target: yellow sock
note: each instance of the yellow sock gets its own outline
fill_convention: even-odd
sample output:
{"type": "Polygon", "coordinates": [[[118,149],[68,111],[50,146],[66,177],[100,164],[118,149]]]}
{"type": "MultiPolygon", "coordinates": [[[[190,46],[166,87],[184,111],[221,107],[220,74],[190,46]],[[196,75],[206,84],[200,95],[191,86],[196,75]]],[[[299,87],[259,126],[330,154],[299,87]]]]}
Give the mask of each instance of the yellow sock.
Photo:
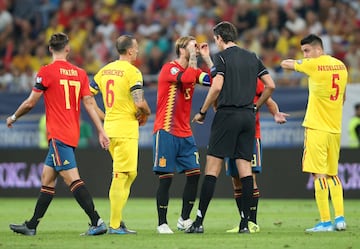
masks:
{"type": "Polygon", "coordinates": [[[335,217],[342,216],[344,216],[344,207],[343,194],[343,190],[341,182],[338,176],[332,176],[326,179],[329,187],[332,204],[334,208],[335,217]]]}
{"type": "Polygon", "coordinates": [[[135,179],[137,175],[137,172],[128,172],[126,173],[127,175],[127,181],[125,182],[124,189],[123,201],[124,205],[125,206],[127,202],[130,192],[130,190],[131,186],[135,179]]]}
{"type": "Polygon", "coordinates": [[[320,218],[322,222],[330,221],[329,197],[329,190],[326,178],[319,178],[314,180],[315,196],[315,198],[320,215],[320,218]]]}
{"type": "Polygon", "coordinates": [[[110,213],[110,227],[115,228],[113,229],[119,228],[120,224],[122,220],[122,213],[125,206],[129,197],[130,191],[131,186],[137,175],[136,171],[132,172],[114,172],[112,182],[110,188],[109,195],[111,212],[110,213]]]}
{"type": "Polygon", "coordinates": [[[122,220],[122,214],[123,208],[125,204],[125,196],[126,194],[124,190],[125,188],[126,182],[128,177],[126,173],[114,172],[113,171],[113,175],[112,182],[110,188],[109,194],[110,204],[110,227],[111,227],[115,229],[119,228],[121,220],[122,220]]]}

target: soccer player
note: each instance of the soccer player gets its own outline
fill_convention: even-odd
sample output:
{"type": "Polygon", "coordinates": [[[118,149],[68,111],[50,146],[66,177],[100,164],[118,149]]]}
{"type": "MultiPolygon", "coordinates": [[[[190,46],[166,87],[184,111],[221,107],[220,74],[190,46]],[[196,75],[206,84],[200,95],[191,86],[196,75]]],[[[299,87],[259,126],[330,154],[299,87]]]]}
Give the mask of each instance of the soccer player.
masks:
{"type": "Polygon", "coordinates": [[[138,153],[139,125],[145,125],[151,111],[144,97],[143,82],[142,73],[132,64],[136,59],[138,52],[138,44],[135,38],[129,35],[122,35],[116,39],[116,48],[119,54],[119,59],[104,66],[94,77],[94,81],[91,82],[91,90],[94,95],[101,91],[106,115],[99,110],[99,114],[104,120],[104,128],[110,138],[110,142],[109,151],[113,160],[112,180],[109,192],[110,206],[110,221],[109,234],[134,234],[137,232],[126,228],[122,214],[130,193],[131,186],[137,175],[138,153]]]}
{"type": "Polygon", "coordinates": [[[41,180],[42,185],[32,218],[20,225],[10,224],[10,228],[15,232],[26,235],[35,235],[37,227],[41,219],[44,215],[54,196],[57,176],[60,175],[73,194],[75,198],[91,220],[91,225],[84,235],[97,235],[106,233],[107,227],[95,209],[93,200],[85,185],[84,181],[80,178],[75,158],[74,151],[78,143],[80,132],[80,101],[81,99],[87,112],[94,123],[99,134],[99,141],[103,149],[107,149],[109,145],[109,140],[103,128],[95,109],[95,101],[91,95],[89,87],[89,81],[85,71],[69,63],[66,59],[70,51],[69,40],[67,35],[63,33],[56,33],[51,36],[49,43],[49,48],[53,58],[53,62],[51,64],[41,67],[36,77],[36,82],[29,96],[18,108],[13,115],[7,118],[7,125],[10,129],[16,121],[31,110],[43,95],[45,104],[47,138],[49,142],[49,148],[44,165],[41,180]]]}
{"type": "Polygon", "coordinates": [[[345,100],[346,88],[348,74],[345,64],[339,60],[324,53],[322,39],[315,35],[311,34],[301,40],[301,49],[305,58],[301,60],[286,59],[281,62],[281,66],[285,69],[293,70],[304,73],[309,77],[308,87],[309,89],[309,95],[305,117],[302,125],[305,127],[304,142],[304,148],[302,160],[302,171],[312,174],[314,180],[315,198],[320,215],[320,222],[311,228],[305,230],[311,232],[331,231],[335,230],[345,230],[346,226],[344,215],[343,190],[341,182],[338,176],[338,166],[342,120],[343,104],[345,100]],[[335,213],[334,227],[331,221],[329,203],[329,191],[335,213]]]}
{"type": "Polygon", "coordinates": [[[213,65],[211,59],[208,45],[204,43],[198,45],[194,37],[188,36],[179,38],[176,42],[175,48],[178,58],[163,65],[158,78],[157,109],[154,127],[153,144],[153,155],[154,161],[153,170],[159,177],[159,183],[156,197],[157,201],[158,223],[157,232],[161,234],[172,234],[173,232],[168,225],[167,216],[169,197],[169,190],[174,176],[176,172],[186,174],[186,181],[182,198],[183,201],[181,214],[177,223],[177,229],[182,230],[187,229],[192,223],[190,216],[196,197],[198,182],[200,174],[199,156],[190,125],[190,119],[193,93],[196,83],[208,86],[210,85],[210,78],[209,74],[197,68],[197,53],[200,53],[204,61],[210,69],[213,65]]]}
{"type": "Polygon", "coordinates": [[[208,148],[204,179],[200,194],[200,199],[196,219],[190,228],[184,231],[188,233],[204,233],[203,223],[207,209],[215,190],[217,178],[221,171],[223,160],[227,157],[236,160],[237,167],[242,185],[242,209],[239,233],[249,233],[248,224],[251,202],[253,194],[253,181],[251,167],[251,162],[254,143],[255,131],[255,112],[271,95],[275,87],[275,84],[267,70],[256,54],[241,48],[236,45],[237,33],[235,26],[228,22],[220,22],[213,29],[215,42],[220,51],[214,57],[214,65],[216,73],[209,91],[204,102],[199,112],[194,116],[193,121],[202,124],[204,122],[208,108],[218,100],[216,113],[212,123],[208,148]],[[265,87],[255,106],[253,102],[256,93],[257,77],[264,81],[265,87]]]}
{"type": "MultiPolygon", "coordinates": [[[[260,196],[260,192],[257,183],[255,175],[262,172],[262,148],[261,141],[260,118],[260,114],[259,110],[256,114],[255,137],[253,153],[253,157],[251,163],[252,168],[253,186],[254,187],[250,209],[250,215],[248,225],[250,233],[260,232],[260,228],[257,222],[257,214],[258,204],[260,196]]],[[[234,193],[234,197],[240,214],[241,214],[242,200],[242,187],[238,172],[236,166],[235,160],[227,158],[225,160],[226,174],[232,176],[232,181],[234,193]]],[[[280,112],[277,104],[270,96],[265,103],[268,109],[273,116],[276,123],[281,124],[286,123],[286,118],[290,114],[280,112]]],[[[257,83],[256,94],[254,100],[255,105],[257,101],[261,95],[264,89],[264,84],[258,79],[257,83]]],[[[226,231],[230,233],[236,233],[240,231],[238,226],[232,229],[226,231]]]]}

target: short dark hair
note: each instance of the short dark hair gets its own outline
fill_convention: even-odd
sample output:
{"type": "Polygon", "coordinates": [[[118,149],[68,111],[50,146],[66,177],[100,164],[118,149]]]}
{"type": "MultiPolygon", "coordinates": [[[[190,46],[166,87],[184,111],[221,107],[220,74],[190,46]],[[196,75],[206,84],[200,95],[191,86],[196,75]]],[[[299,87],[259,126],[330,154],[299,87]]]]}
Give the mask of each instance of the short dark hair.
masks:
{"type": "Polygon", "coordinates": [[[226,21],[223,21],[214,26],[213,31],[214,35],[216,36],[220,36],[225,43],[231,42],[235,42],[237,40],[238,36],[237,30],[235,26],[231,23],[226,21]]]}
{"type": "Polygon", "coordinates": [[[303,38],[300,42],[301,46],[302,45],[308,44],[313,46],[314,45],[318,45],[322,48],[323,48],[323,44],[322,39],[318,36],[313,34],[309,34],[309,35],[303,38]]]}
{"type": "Polygon", "coordinates": [[[116,48],[119,54],[122,55],[126,54],[127,50],[133,46],[133,43],[134,37],[130,35],[123,35],[119,37],[118,37],[116,41],[116,48]]]}
{"type": "Polygon", "coordinates": [[[360,109],[360,103],[356,103],[354,106],[355,111],[356,110],[360,109]]]}
{"type": "Polygon", "coordinates": [[[69,43],[69,39],[67,35],[65,33],[59,32],[61,33],[55,33],[50,37],[49,44],[50,48],[54,50],[55,51],[60,51],[69,43]]]}

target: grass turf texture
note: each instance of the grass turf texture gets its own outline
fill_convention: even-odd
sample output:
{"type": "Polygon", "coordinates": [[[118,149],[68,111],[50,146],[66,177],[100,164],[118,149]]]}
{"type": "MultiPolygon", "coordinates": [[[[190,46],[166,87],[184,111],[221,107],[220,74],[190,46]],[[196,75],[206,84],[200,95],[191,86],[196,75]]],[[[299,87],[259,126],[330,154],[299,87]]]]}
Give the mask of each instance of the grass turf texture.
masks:
{"type": "MultiPolygon", "coordinates": [[[[128,227],[137,231],[138,235],[104,235],[92,237],[78,235],[87,229],[88,218],[82,211],[74,199],[60,198],[55,198],[38,228],[36,236],[30,237],[13,233],[9,228],[9,223],[21,223],[32,215],[35,199],[0,198],[0,249],[36,249],[77,249],[84,248],[109,249],[113,248],[134,249],[148,248],[161,249],[208,249],[231,248],[278,249],[283,248],[306,249],[320,248],[333,249],[353,249],[360,248],[360,200],[345,200],[346,219],[348,227],[347,231],[341,232],[315,233],[305,233],[304,229],[316,225],[318,215],[314,200],[279,200],[261,199],[259,208],[258,221],[262,232],[255,234],[230,234],[224,232],[238,224],[239,217],[235,207],[234,199],[213,199],[209,207],[204,224],[205,234],[185,234],[175,229],[181,206],[181,199],[171,199],[169,204],[168,219],[170,227],[174,230],[175,234],[169,235],[160,235],[156,233],[157,219],[155,203],[155,199],[142,199],[130,198],[124,212],[124,219],[128,227]]],[[[109,203],[107,199],[98,199],[94,200],[98,210],[104,220],[108,223],[109,217],[109,203]]],[[[192,218],[194,218],[196,208],[193,209],[192,218]]]]}

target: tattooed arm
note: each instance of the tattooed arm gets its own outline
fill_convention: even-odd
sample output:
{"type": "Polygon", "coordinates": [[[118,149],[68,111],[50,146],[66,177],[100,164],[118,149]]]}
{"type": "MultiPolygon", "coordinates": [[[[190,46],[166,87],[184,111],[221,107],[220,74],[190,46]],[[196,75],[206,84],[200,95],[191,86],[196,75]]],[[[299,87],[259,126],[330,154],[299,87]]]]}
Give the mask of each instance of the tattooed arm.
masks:
{"type": "Polygon", "coordinates": [[[139,125],[142,126],[147,122],[148,117],[151,113],[150,107],[144,97],[144,91],[142,88],[138,88],[136,89],[131,91],[132,96],[136,107],[137,109],[135,116],[139,122],[139,125]]]}

